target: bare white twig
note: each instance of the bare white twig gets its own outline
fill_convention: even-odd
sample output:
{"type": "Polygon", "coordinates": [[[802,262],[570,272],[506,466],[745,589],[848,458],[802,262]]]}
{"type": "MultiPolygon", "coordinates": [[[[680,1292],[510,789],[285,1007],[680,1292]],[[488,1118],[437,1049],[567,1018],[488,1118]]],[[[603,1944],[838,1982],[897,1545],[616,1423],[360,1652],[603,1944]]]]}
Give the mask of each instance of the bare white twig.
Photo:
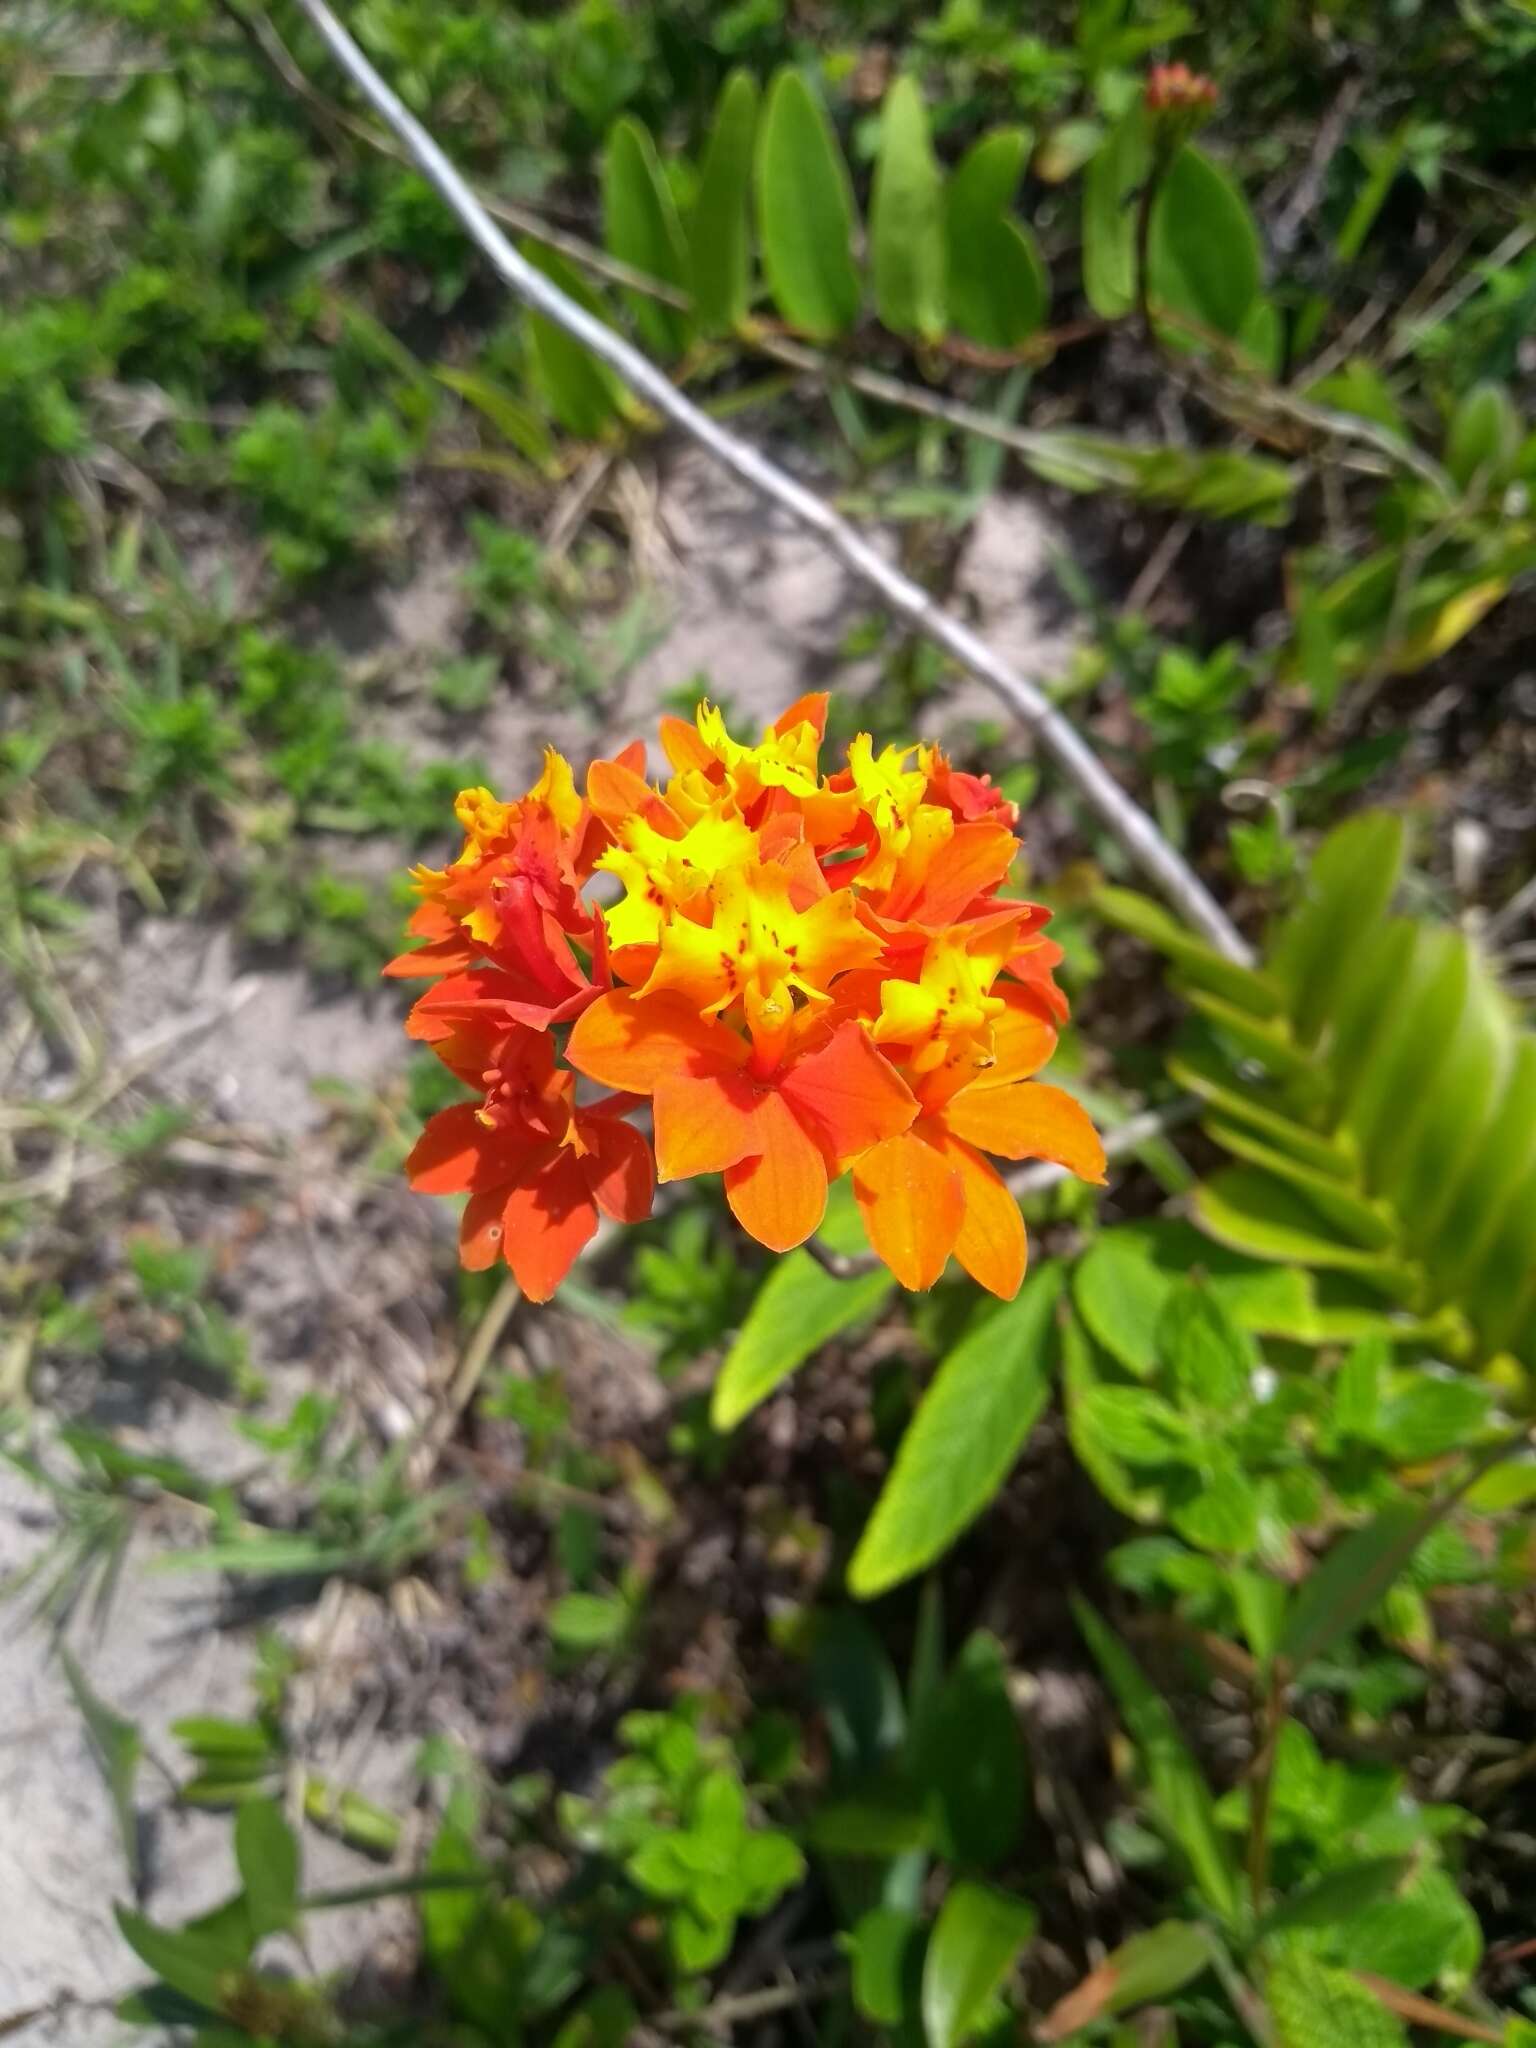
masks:
{"type": "Polygon", "coordinates": [[[304,12],[359,91],[386,121],[510,290],[605,361],[634,392],[749,486],[820,538],[848,569],[877,590],[890,609],[995,691],[1039,740],[1125,851],[1183,917],[1227,957],[1247,963],[1249,947],[1194,871],[1120,786],[1040,687],[1019,674],[964,625],[951,617],[823,501],[688,400],[644,355],[566,296],[516,251],[443,151],[380,76],[323,0],[299,0],[304,12]]]}

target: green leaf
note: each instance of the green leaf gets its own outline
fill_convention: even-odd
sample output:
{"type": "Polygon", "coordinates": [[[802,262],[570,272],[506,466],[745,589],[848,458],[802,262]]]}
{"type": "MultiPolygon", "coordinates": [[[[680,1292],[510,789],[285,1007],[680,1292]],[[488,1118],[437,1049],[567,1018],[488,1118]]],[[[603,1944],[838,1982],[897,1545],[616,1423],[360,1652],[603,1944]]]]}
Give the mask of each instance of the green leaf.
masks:
{"type": "Polygon", "coordinates": [[[1190,934],[1163,907],[1138,892],[1107,885],[1095,891],[1092,907],[1112,924],[1155,947],[1181,969],[1185,980],[1266,1021],[1278,1015],[1284,1006],[1284,994],[1277,981],[1262,971],[1233,962],[1190,934]]]}
{"type": "Polygon", "coordinates": [[[913,1733],[913,1767],[920,1785],[934,1796],[940,1821],[937,1847],[952,1862],[984,1870],[998,1863],[1016,1847],[1025,1815],[1027,1774],[1021,1730],[1008,1688],[1006,1660],[996,1639],[979,1631],[968,1640],[935,1698],[913,1733]]]}
{"type": "Polygon", "coordinates": [[[1513,1015],[1507,998],[1466,939],[1458,934],[1453,939],[1467,954],[1463,1000],[1453,1028],[1436,1046],[1434,1077],[1392,1190],[1393,1203],[1405,1222],[1410,1239],[1438,1261],[1455,1254],[1456,1245],[1445,1243],[1444,1219],[1453,1206],[1462,1176],[1481,1172],[1491,1138],[1501,1152],[1514,1134],[1493,1121],[1512,1070],[1516,1047],[1513,1015]]]}
{"type": "Polygon", "coordinates": [[[1192,1462],[1197,1454],[1197,1441],[1188,1423],[1165,1399],[1145,1388],[1100,1385],[1083,1392],[1076,1405],[1075,1433],[1101,1447],[1112,1457],[1132,1467],[1160,1468],[1181,1461],[1192,1462]]]}
{"type": "Polygon", "coordinates": [[[1228,1126],[1241,1124],[1281,1152],[1316,1171],[1344,1181],[1354,1181],[1358,1162],[1352,1150],[1337,1138],[1319,1133],[1298,1122],[1283,1106],[1283,1097],[1255,1082],[1242,1081],[1210,1051],[1193,1050],[1169,1055],[1166,1066],[1170,1080],[1202,1097],[1228,1126]]]}
{"type": "MultiPolygon", "coordinates": [[[[612,372],[585,348],[544,316],[530,311],[526,318],[535,381],[557,422],[569,432],[585,439],[598,439],[612,427],[625,405],[623,392],[612,372]]],[[[601,304],[569,264],[552,251],[528,240],[520,246],[525,258],[594,317],[605,318],[601,304]]]]}
{"type": "Polygon", "coordinates": [[[1294,489],[1293,473],[1285,465],[1269,459],[1230,452],[1132,446],[1106,436],[1072,430],[1036,431],[1021,451],[1026,464],[1039,476],[1078,492],[1114,491],[1127,493],[1143,501],[1216,518],[1250,520],[1263,525],[1281,525],[1289,516],[1294,489]]]}
{"type": "Polygon", "coordinates": [[[502,436],[543,474],[551,474],[556,466],[554,445],[546,423],[531,406],[483,373],[444,366],[434,372],[438,381],[480,412],[502,436]]]}
{"type": "Polygon", "coordinates": [[[1484,491],[1506,481],[1522,441],[1522,425],[1504,385],[1486,381],[1473,386],[1461,399],[1448,427],[1444,452],[1444,467],[1464,492],[1477,483],[1484,491]]]}
{"type": "Polygon", "coordinates": [[[1077,2033],[1099,2020],[1168,1998],[1211,1967],[1212,1943],[1208,1930],[1194,1923],[1170,1920],[1133,1937],[1112,1951],[1082,1982],[1060,2000],[1035,2030],[1036,2039],[1050,2044],[1077,2033]]]}
{"type": "Polygon", "coordinates": [[[1195,1191],[1194,1206],[1199,1223],[1219,1242],[1257,1258],[1284,1261],[1354,1273],[1391,1293],[1411,1287],[1413,1275],[1393,1262],[1360,1247],[1341,1243],[1314,1209],[1292,1189],[1258,1169],[1245,1166],[1223,1169],[1195,1191]]]}
{"type": "Polygon", "coordinates": [[[948,259],[948,304],[956,328],[983,347],[1013,350],[1045,322],[1049,301],[1049,278],[1032,235],[1008,216],[1031,142],[1027,130],[1003,128],[981,138],[962,160],[948,183],[944,230],[948,259]]]}
{"type": "Polygon", "coordinates": [[[59,1642],[60,1661],[73,1697],[84,1721],[93,1752],[106,1784],[129,1878],[137,1884],[140,1863],[138,1820],[135,1801],[136,1781],[142,1746],[137,1725],[116,1712],[96,1694],[67,1644],[59,1642]]]}
{"type": "Polygon", "coordinates": [[[297,1917],[299,1880],[299,1846],[279,1806],[271,1800],[253,1800],[241,1806],[235,1822],[234,1846],[254,1939],[259,1941],[267,1935],[292,1928],[297,1917]]]}
{"type": "Polygon", "coordinates": [[[1247,203],[1229,176],[1198,150],[1188,146],[1177,153],[1163,175],[1153,208],[1148,249],[1150,299],[1155,307],[1185,316],[1202,328],[1233,338],[1241,332],[1261,286],[1261,259],[1258,232],[1247,203]]]}
{"type": "Polygon", "coordinates": [[[1195,1546],[1229,1558],[1249,1556],[1257,1546],[1259,1534],[1259,1501],[1253,1482],[1233,1458],[1207,1452],[1204,1468],[1177,1483],[1168,1514],[1174,1528],[1195,1546]]]}
{"type": "Polygon", "coordinates": [[[978,2031],[1023,1946],[1034,1933],[1037,1915],[1027,1901],[966,1880],[952,1886],[941,1908],[928,1947],[922,1978],[922,2013],[928,2048],[958,2048],[978,2031]]]}
{"type": "Polygon", "coordinates": [[[913,1913],[883,1905],[861,1915],[847,1941],[852,1967],[853,2000],[861,2016],[882,2026],[896,2027],[912,2004],[914,1966],[918,1951],[919,1923],[913,1913]]]}
{"type": "Polygon", "coordinates": [[[1365,1970],[1411,1989],[1426,1989],[1445,1973],[1457,1974],[1464,1980],[1476,1969],[1484,1947],[1478,1919],[1446,1870],[1429,1868],[1410,1876],[1403,1894],[1360,1899],[1355,1911],[1341,1919],[1336,1958],[1355,1970],[1365,1970]]]}
{"type": "Polygon", "coordinates": [[[1049,1394],[1048,1337],[1065,1274],[1061,1265],[1048,1265],[1030,1273],[1018,1297],[976,1326],[942,1361],[898,1449],[893,1468],[848,1568],[848,1587],[859,1598],[874,1597],[932,1562],[986,1506],[1004,1482],[1049,1394]]]}
{"type": "Polygon", "coordinates": [[[1388,1344],[1380,1334],[1361,1338],[1342,1362],[1335,1382],[1332,1413],[1333,1426],[1340,1436],[1368,1443],[1374,1441],[1380,1407],[1382,1381],[1389,1358],[1388,1344]]]}
{"type": "Polygon", "coordinates": [[[1296,1596],[1276,1653],[1298,1672],[1350,1629],[1376,1604],[1407,1564],[1425,1529],[1423,1510],[1410,1503],[1392,1503],[1368,1523],[1348,1533],[1309,1574],[1296,1596]]]}
{"type": "Polygon", "coordinates": [[[739,327],[750,309],[751,253],[748,213],[753,153],[758,114],[758,87],[752,74],[739,67],[728,76],[717,103],[689,226],[690,270],[696,317],[706,333],[727,334],[739,327]]]}
{"type": "Polygon", "coordinates": [[[862,293],[852,254],[854,203],[846,166],[824,110],[798,72],[784,68],[773,81],[758,139],[755,176],[759,238],[770,290],[783,317],[813,340],[829,341],[848,331],[857,320],[862,293]]]}
{"type": "Polygon", "coordinates": [[[1191,1282],[1177,1286],[1167,1301],[1158,1320],[1155,1342],[1159,1355],[1171,1368],[1175,1385],[1183,1400],[1228,1417],[1251,1402],[1250,1379],[1255,1360],[1252,1344],[1211,1289],[1191,1282]]]}
{"type": "Polygon", "coordinates": [[[1145,1772],[1154,1806],[1163,1826],[1182,1851],[1198,1887],[1208,1904],[1229,1924],[1238,1920],[1241,1903],[1238,1881],[1215,1817],[1212,1796],[1164,1701],[1148,1683],[1134,1659],[1091,1606],[1080,1598],[1072,1599],[1073,1614],[1110,1689],[1145,1772]]]}
{"type": "MultiPolygon", "coordinates": [[[[687,295],[690,285],[688,254],[677,213],[650,134],[642,123],[627,114],[610,131],[602,165],[603,228],[609,252],[634,268],[687,295]]],[[[686,313],[641,293],[626,290],[624,298],[631,309],[642,344],[655,357],[668,361],[686,348],[691,324],[686,313]]]]}
{"type": "Polygon", "coordinates": [[[1324,1963],[1301,1947],[1287,1944],[1271,1962],[1265,1974],[1264,1991],[1275,2024],[1279,2048],[1407,2048],[1408,2037],[1405,2028],[1350,1971],[1324,1963]]]}
{"type": "Polygon", "coordinates": [[[1284,1150],[1272,1146],[1242,1126],[1211,1117],[1205,1126],[1210,1136],[1228,1152],[1293,1190],[1323,1221],[1358,1246],[1373,1253],[1387,1252],[1399,1242],[1401,1234],[1399,1219],[1383,1204],[1368,1201],[1331,1171],[1322,1172],[1284,1150]]]}
{"type": "Polygon", "coordinates": [[[1103,1231],[1075,1268],[1073,1297],[1090,1333],[1121,1365],[1140,1378],[1150,1377],[1159,1361],[1153,1334],[1169,1298],[1187,1276],[1198,1275],[1240,1328],[1255,1334],[1288,1337],[1301,1342],[1316,1342],[1316,1312],[1310,1281],[1298,1269],[1256,1261],[1211,1242],[1186,1223],[1168,1219],[1122,1225],[1103,1231]]]}
{"type": "Polygon", "coordinates": [[[1374,1439],[1390,1457],[1410,1465],[1471,1444],[1487,1423],[1491,1400],[1489,1388],[1467,1378],[1439,1379],[1420,1373],[1381,1404],[1374,1439]]]}
{"type": "Polygon", "coordinates": [[[867,1319],[891,1293],[895,1284],[885,1268],[849,1279],[836,1278],[804,1251],[794,1251],[777,1262],[756,1297],[722,1365],[712,1396],[711,1420],[716,1430],[731,1430],[808,1358],[838,1334],[867,1319]]]}
{"type": "Polygon", "coordinates": [[[117,1906],[113,1910],[120,1933],[139,1959],[172,1989],[212,2012],[219,2012],[250,1962],[251,1938],[242,1916],[219,1914],[203,1926],[196,1923],[179,1930],[163,1929],[127,1907],[117,1906]]]}
{"type": "Polygon", "coordinates": [[[1379,1857],[1355,1861],[1329,1871],[1276,1905],[1265,1915],[1256,1933],[1262,1937],[1296,1928],[1325,1928],[1346,1924],[1378,1899],[1392,1895],[1413,1866],[1410,1857],[1379,1857]]]}
{"type": "Polygon", "coordinates": [[[882,323],[893,332],[932,340],[942,336],[946,325],[946,250],[942,176],[933,154],[921,89],[910,76],[899,77],[890,88],[882,109],[879,147],[871,195],[870,250],[876,308],[882,323]]]}
{"type": "Polygon", "coordinates": [[[914,1794],[893,1787],[846,1799],[832,1798],[818,1805],[807,1824],[806,1832],[809,1842],[824,1854],[885,1860],[932,1847],[934,1827],[927,1805],[914,1794]]]}
{"type": "Polygon", "coordinates": [[[1106,320],[1122,318],[1136,304],[1136,213],[1140,191],[1151,169],[1152,155],[1146,111],[1139,98],[1109,134],[1087,167],[1083,191],[1083,287],[1093,311],[1106,320]]]}
{"type": "Polygon", "coordinates": [[[618,1596],[573,1592],[560,1597],[550,1608],[547,1619],[551,1639],[562,1648],[579,1653],[593,1653],[617,1648],[622,1644],[631,1626],[633,1615],[629,1605],[618,1596]]]}
{"type": "Polygon", "coordinates": [[[1307,870],[1302,903],[1275,935],[1269,954],[1273,973],[1290,994],[1291,1013],[1299,1038],[1308,1045],[1317,1043],[1352,962],[1358,961],[1357,937],[1383,919],[1397,887],[1405,851],[1404,821],[1398,813],[1374,810],[1347,821],[1325,839],[1307,870]]]}

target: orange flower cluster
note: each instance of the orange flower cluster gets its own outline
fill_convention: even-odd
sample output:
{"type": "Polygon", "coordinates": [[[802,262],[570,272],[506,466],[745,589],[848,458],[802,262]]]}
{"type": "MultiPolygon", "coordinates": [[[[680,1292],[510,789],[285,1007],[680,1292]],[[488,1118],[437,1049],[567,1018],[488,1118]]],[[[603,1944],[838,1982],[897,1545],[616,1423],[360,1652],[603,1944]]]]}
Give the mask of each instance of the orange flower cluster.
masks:
{"type": "Polygon", "coordinates": [[[1015,807],[984,779],[955,771],[936,747],[876,750],[862,734],[833,774],[818,768],[828,700],[816,694],[796,702],[753,747],[732,740],[718,711],[702,704],[693,723],[664,718],[660,739],[673,772],[660,790],[646,781],[640,743],[589,768],[584,797],[557,753],[526,797],[505,803],[476,788],[456,800],[466,845],[445,870],[417,869],[416,947],[389,964],[390,975],[440,977],[412,1008],[407,1028],[482,1098],[435,1114],[406,1165],[413,1188],[465,1196],[460,1257],[474,1269],[503,1256],[531,1299],[548,1299],[596,1228],[599,1212],[628,1223],[650,1213],[652,1148],[626,1115],[648,1098],[661,1180],[720,1172],[735,1217],[760,1242],[780,1252],[804,1242],[822,1221],[829,1182],[849,1169],[872,1246],[905,1287],[931,1287],[952,1253],[981,1286],[1009,1299],[1023,1279],[1027,1244],[1018,1205],[984,1154],[1052,1160],[1092,1181],[1103,1179],[1103,1148],[1072,1097],[1031,1078],[1050,1057],[1065,1010],[1042,908],[997,896],[1018,850],[1015,807]]]}

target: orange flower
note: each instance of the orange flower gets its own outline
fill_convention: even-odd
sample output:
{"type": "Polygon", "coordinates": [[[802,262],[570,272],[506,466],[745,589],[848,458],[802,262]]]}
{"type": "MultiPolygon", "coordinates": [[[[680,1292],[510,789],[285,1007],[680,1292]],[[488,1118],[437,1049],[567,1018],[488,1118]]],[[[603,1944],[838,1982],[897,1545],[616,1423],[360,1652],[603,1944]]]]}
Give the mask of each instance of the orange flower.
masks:
{"type": "Polygon", "coordinates": [[[811,1236],[823,1218],[829,1182],[848,1162],[909,1124],[918,1108],[912,1094],[855,1022],[828,1031],[817,1022],[771,1071],[757,1072],[751,1043],[675,991],[650,994],[610,993],[585,1011],[572,1033],[566,1054],[578,1071],[610,1086],[652,1096],[658,1176],[664,1181],[722,1171],[728,1203],[745,1229],[772,1250],[786,1251],[811,1236]]]}
{"type": "Polygon", "coordinates": [[[432,1116],[406,1163],[407,1181],[419,1193],[469,1195],[461,1220],[460,1259],[470,1270],[482,1270],[502,1255],[530,1300],[548,1300],[596,1229],[599,1210],[619,1222],[637,1222],[650,1214],[654,1181],[649,1148],[640,1133],[620,1119],[635,1098],[616,1096],[590,1108],[575,1107],[573,1074],[556,1069],[551,1039],[519,1025],[493,1038],[481,1027],[466,1025],[433,1046],[439,1057],[465,1080],[485,1089],[483,1104],[456,1104],[432,1116]]]}
{"type": "Polygon", "coordinates": [[[551,752],[535,787],[511,803],[474,789],[457,799],[465,846],[445,870],[417,869],[419,946],[385,971],[437,978],[412,1009],[406,1028],[483,1097],[433,1118],[408,1164],[413,1187],[468,1196],[460,1241],[465,1264],[485,1265],[502,1252],[531,1296],[545,1299],[595,1230],[598,1211],[629,1221],[649,1211],[652,1168],[646,1141],[622,1119],[639,1098],[649,1098],[660,1179],[721,1172],[730,1206],[745,1230],[776,1251],[802,1243],[822,1221],[829,1182],[850,1168],[873,1245],[906,1286],[931,1286],[952,1252],[982,1285],[1009,1296],[1022,1279],[1027,1246],[1017,1205],[982,1153],[1055,1159],[1094,1179],[1102,1176],[1102,1150],[1072,1098],[1031,1078],[1051,1052],[1067,1007],[1051,973],[1061,953],[1042,933],[1045,910],[998,895],[1017,855],[1016,807],[985,779],[956,770],[936,747],[883,747],[860,734],[832,774],[820,769],[828,700],[815,694],[795,703],[753,746],[734,741],[716,709],[661,723],[670,776],[651,785],[639,743],[589,768],[582,797],[567,763],[551,752]],[[621,1091],[604,1102],[577,1105],[576,1075],[621,1091]],[[596,901],[587,884],[612,880],[620,894],[596,901]]]}

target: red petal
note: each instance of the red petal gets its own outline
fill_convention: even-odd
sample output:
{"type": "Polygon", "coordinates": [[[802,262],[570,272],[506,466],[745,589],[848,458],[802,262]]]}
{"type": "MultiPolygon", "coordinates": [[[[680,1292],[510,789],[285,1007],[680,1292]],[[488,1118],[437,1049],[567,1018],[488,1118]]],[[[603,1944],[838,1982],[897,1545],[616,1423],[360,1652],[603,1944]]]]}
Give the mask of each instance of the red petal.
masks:
{"type": "Polygon", "coordinates": [[[462,1103],[440,1111],[431,1118],[404,1165],[408,1183],[415,1191],[430,1194],[454,1194],[503,1186],[514,1176],[516,1157],[515,1141],[510,1149],[503,1135],[489,1130],[479,1122],[474,1104],[462,1103]]]}
{"type": "Polygon", "coordinates": [[[461,1219],[459,1238],[459,1261],[466,1270],[479,1271],[492,1266],[501,1254],[505,1235],[504,1215],[508,1198],[508,1189],[502,1187],[469,1196],[461,1219]]]}
{"type": "Polygon", "coordinates": [[[651,1213],[655,1173],[650,1147],[641,1132],[612,1116],[578,1116],[578,1126],[584,1142],[590,1147],[585,1166],[588,1187],[603,1214],[624,1224],[641,1221],[651,1213]]]}
{"type": "Polygon", "coordinates": [[[809,723],[815,731],[819,742],[825,735],[829,704],[829,692],[812,692],[803,695],[775,720],[771,729],[775,736],[785,736],[801,723],[809,723]]]}
{"type": "Polygon", "coordinates": [[[504,1255],[526,1297],[538,1303],[549,1299],[597,1228],[597,1211],[579,1160],[570,1148],[562,1148],[532,1183],[510,1191],[504,1214],[504,1255]]]}

